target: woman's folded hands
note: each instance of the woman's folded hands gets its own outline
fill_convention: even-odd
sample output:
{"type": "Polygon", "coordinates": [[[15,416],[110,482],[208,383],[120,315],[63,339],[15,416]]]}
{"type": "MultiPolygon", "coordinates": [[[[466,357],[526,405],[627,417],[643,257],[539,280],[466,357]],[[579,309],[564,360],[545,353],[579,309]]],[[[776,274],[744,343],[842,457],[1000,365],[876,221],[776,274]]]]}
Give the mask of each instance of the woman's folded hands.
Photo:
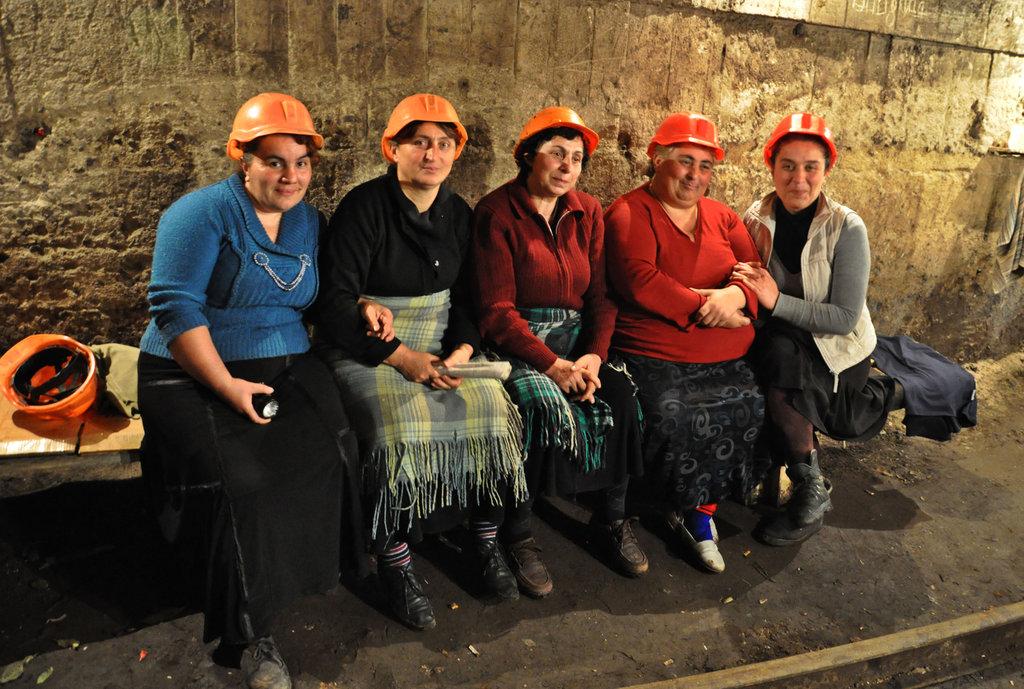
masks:
{"type": "Polygon", "coordinates": [[[746,305],[746,296],[738,286],[731,285],[724,288],[712,289],[690,288],[707,299],[695,314],[698,325],[705,327],[714,327],[733,328],[742,327],[750,324],[750,318],[742,311],[746,305]]]}
{"type": "Polygon", "coordinates": [[[559,357],[544,373],[556,383],[563,393],[575,400],[594,403],[594,392],[602,386],[598,374],[601,363],[600,356],[591,353],[582,356],[574,362],[559,357]]]}
{"type": "Polygon", "coordinates": [[[769,310],[773,310],[778,300],[779,292],[777,284],[767,269],[759,262],[752,262],[748,263],[740,262],[735,265],[730,279],[740,281],[754,292],[760,305],[769,310]]]}

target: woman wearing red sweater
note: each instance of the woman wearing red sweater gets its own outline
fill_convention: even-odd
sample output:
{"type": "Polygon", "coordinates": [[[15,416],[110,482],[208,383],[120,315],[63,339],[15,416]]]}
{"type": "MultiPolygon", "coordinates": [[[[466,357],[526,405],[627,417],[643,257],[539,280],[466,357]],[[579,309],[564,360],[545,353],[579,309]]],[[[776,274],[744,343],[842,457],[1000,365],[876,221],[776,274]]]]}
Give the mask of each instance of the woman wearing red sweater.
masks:
{"type": "Polygon", "coordinates": [[[764,402],[744,357],[755,335],[749,319],[756,316],[757,298],[748,286],[730,279],[734,261],[757,260],[758,252],[738,216],[726,206],[705,196],[716,162],[725,158],[713,123],[701,114],[682,113],[671,115],[660,125],[648,148],[654,171],[651,181],[617,199],[606,211],[609,277],[620,304],[613,345],[637,383],[645,418],[645,459],[665,493],[668,523],[711,572],[721,572],[726,567],[717,546],[717,532],[712,518],[719,500],[732,496],[744,498],[760,479],[768,463],[755,461],[754,446],[764,418],[764,402]]]}
{"type": "MultiPolygon", "coordinates": [[[[595,518],[617,567],[635,577],[647,572],[648,562],[625,515],[625,497],[629,474],[642,472],[642,442],[635,389],[623,373],[605,365],[617,311],[607,296],[604,259],[604,228],[599,201],[573,188],[599,140],[571,108],[553,107],[539,111],[525,126],[513,151],[521,174],[483,198],[475,208],[473,241],[482,334],[492,347],[513,362],[513,373],[505,386],[523,414],[528,456],[526,464],[527,483],[531,498],[544,492],[567,494],[602,489],[604,505],[595,518]]],[[[509,549],[509,563],[523,591],[538,598],[551,592],[553,583],[530,531],[532,501],[508,509],[502,535],[509,549]]]]}

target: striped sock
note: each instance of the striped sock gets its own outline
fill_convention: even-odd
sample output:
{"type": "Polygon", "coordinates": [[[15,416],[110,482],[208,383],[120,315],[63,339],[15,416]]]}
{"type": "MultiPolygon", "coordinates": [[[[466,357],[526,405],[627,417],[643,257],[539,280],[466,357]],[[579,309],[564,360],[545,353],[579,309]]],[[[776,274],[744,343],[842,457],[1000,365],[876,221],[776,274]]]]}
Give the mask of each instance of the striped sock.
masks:
{"type": "Polygon", "coordinates": [[[400,541],[393,545],[378,557],[379,564],[388,567],[400,568],[408,565],[411,561],[411,554],[408,543],[400,541]]]}
{"type": "Polygon", "coordinates": [[[474,521],[470,521],[470,528],[478,544],[483,544],[495,540],[497,535],[498,527],[495,523],[488,521],[474,521]]]}

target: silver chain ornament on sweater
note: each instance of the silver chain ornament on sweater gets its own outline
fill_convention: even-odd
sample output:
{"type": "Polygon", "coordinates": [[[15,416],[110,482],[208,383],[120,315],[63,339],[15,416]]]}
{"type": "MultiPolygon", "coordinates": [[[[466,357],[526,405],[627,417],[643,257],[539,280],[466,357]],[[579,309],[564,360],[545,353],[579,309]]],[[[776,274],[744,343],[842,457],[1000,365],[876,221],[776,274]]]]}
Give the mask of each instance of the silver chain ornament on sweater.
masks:
{"type": "Polygon", "coordinates": [[[269,265],[270,260],[268,255],[262,252],[254,252],[253,257],[255,264],[263,268],[270,276],[276,285],[283,291],[292,291],[300,284],[308,267],[312,265],[312,261],[308,255],[302,254],[298,257],[301,267],[296,277],[290,282],[286,282],[279,276],[275,272],[269,265]]]}

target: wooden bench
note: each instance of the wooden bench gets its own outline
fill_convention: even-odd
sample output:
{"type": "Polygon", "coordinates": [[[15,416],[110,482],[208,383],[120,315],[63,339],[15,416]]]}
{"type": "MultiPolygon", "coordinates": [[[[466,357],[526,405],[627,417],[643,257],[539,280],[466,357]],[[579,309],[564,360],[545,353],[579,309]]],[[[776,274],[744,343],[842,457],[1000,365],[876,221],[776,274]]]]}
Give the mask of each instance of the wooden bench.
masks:
{"type": "Polygon", "coordinates": [[[140,476],[139,451],[143,436],[142,422],[137,419],[103,415],[93,412],[75,419],[46,420],[17,411],[0,395],[0,498],[26,494],[46,489],[63,483],[79,481],[131,479],[140,476]]]}

